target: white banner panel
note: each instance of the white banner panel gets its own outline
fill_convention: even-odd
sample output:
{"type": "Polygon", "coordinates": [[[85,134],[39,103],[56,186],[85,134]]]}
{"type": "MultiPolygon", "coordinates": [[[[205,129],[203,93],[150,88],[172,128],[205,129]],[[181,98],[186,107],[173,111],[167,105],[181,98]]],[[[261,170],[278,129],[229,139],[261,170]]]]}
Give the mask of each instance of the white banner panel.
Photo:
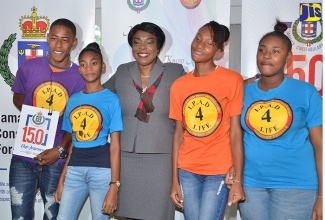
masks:
{"type": "MultiPolygon", "coordinates": [[[[18,67],[25,57],[35,57],[45,55],[47,45],[42,33],[37,34],[28,39],[22,37],[23,33],[21,27],[32,23],[31,18],[34,15],[36,19],[37,26],[42,32],[49,27],[47,22],[51,23],[58,18],[67,18],[74,22],[77,28],[77,35],[79,42],[76,48],[70,56],[73,61],[77,61],[77,56],[82,48],[87,44],[94,41],[95,11],[95,1],[83,0],[74,1],[70,0],[42,1],[43,0],[12,0],[6,2],[0,9],[1,28],[0,37],[0,42],[1,46],[0,51],[0,81],[1,99],[0,112],[1,118],[0,131],[0,201],[1,219],[11,219],[9,185],[8,179],[9,173],[8,171],[15,138],[19,120],[20,113],[12,103],[12,96],[11,87],[18,67]]],[[[43,209],[41,198],[37,194],[36,199],[35,220],[39,220],[43,219],[42,215],[43,209]]]]}
{"type": "MultiPolygon", "coordinates": [[[[230,23],[230,1],[217,0],[189,1],[183,0],[179,1],[171,0],[143,0],[139,1],[129,0],[121,1],[102,1],[102,45],[105,49],[108,58],[107,69],[107,73],[102,76],[102,83],[106,82],[110,76],[114,74],[118,66],[123,63],[129,62],[133,60],[131,49],[127,41],[127,35],[130,29],[136,24],[147,21],[159,25],[163,30],[166,36],[166,41],[163,49],[159,55],[162,62],[170,62],[183,64],[186,71],[192,70],[194,64],[191,59],[190,46],[193,39],[196,33],[201,26],[212,20],[229,27],[230,23]],[[198,5],[192,9],[186,8],[186,1],[188,5],[198,5]],[[143,2],[140,4],[135,4],[135,2],[143,2]]],[[[229,47],[225,47],[225,57],[216,63],[228,67],[229,55],[229,47]]]]}
{"type": "Polygon", "coordinates": [[[264,34],[273,30],[277,18],[281,21],[286,23],[289,27],[286,33],[292,42],[292,49],[293,55],[292,62],[287,65],[286,73],[290,76],[310,83],[316,87],[318,91],[322,94],[323,86],[323,33],[322,10],[322,5],[321,1],[303,0],[286,1],[280,0],[267,1],[253,0],[242,0],[242,48],[241,53],[242,75],[248,77],[254,76],[258,71],[256,64],[256,54],[259,41],[264,34]]]}

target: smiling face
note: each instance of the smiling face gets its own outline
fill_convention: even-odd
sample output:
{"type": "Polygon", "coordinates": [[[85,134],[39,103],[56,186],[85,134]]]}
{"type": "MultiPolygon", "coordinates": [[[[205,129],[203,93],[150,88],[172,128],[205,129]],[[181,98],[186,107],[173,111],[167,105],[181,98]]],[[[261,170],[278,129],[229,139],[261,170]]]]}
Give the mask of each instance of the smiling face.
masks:
{"type": "Polygon", "coordinates": [[[274,36],[268,36],[260,42],[257,52],[257,65],[259,69],[261,74],[268,77],[273,76],[279,74],[284,74],[284,70],[287,60],[289,60],[292,55],[291,51],[288,51],[288,47],[283,41],[283,40],[278,37],[274,36]]]}
{"type": "Polygon", "coordinates": [[[72,32],[68,27],[61,25],[56,25],[51,29],[47,36],[47,40],[50,53],[49,60],[51,63],[59,67],[67,67],[71,64],[69,58],[71,50],[77,43],[77,38],[75,38],[72,32]]]}
{"type": "Polygon", "coordinates": [[[135,59],[138,63],[139,65],[144,66],[154,65],[159,51],[158,52],[157,44],[157,40],[156,36],[147,32],[139,30],[135,34],[132,41],[132,52],[135,59]]]}
{"type": "Polygon", "coordinates": [[[79,70],[86,83],[90,83],[99,82],[100,84],[100,79],[101,75],[105,68],[105,65],[106,64],[102,63],[100,55],[92,51],[85,51],[79,58],[79,70]]]}
{"type": "Polygon", "coordinates": [[[209,27],[205,26],[199,30],[192,42],[191,47],[191,55],[194,62],[199,63],[213,62],[213,58],[217,53],[221,53],[223,52],[219,49],[218,49],[216,44],[213,40],[212,32],[210,31],[209,27]]]}

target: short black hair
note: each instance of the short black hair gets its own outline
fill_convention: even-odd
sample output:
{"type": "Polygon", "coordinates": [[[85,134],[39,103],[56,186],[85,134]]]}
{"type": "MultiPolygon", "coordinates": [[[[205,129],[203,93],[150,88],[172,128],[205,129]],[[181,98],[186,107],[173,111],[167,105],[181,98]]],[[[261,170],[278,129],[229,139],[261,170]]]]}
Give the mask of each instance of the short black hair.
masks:
{"type": "Polygon", "coordinates": [[[153,23],[147,22],[143,22],[141,23],[136,25],[129,31],[128,38],[128,42],[131,47],[132,47],[132,44],[133,38],[137,31],[142,31],[147,32],[157,37],[157,49],[160,51],[163,46],[165,42],[165,35],[161,28],[157,25],[153,23]]]}
{"type": "Polygon", "coordinates": [[[102,63],[103,63],[103,58],[100,47],[98,44],[99,43],[94,42],[89,44],[83,49],[82,50],[79,55],[79,60],[81,56],[86,52],[90,51],[95,53],[99,55],[102,63]]]}
{"type": "Polygon", "coordinates": [[[230,33],[229,28],[224,25],[217,23],[219,22],[214,21],[210,21],[201,27],[200,29],[204,27],[208,27],[213,37],[213,41],[217,46],[218,49],[224,50],[224,43],[229,40],[230,33]]]}
{"type": "Polygon", "coordinates": [[[73,22],[68,19],[64,18],[61,18],[56,20],[51,24],[50,29],[50,30],[55,26],[60,25],[64,26],[70,29],[72,33],[74,38],[76,37],[76,27],[73,22]]]}
{"type": "Polygon", "coordinates": [[[283,33],[288,29],[288,26],[284,23],[276,19],[276,23],[274,27],[274,31],[266,33],[261,39],[259,42],[259,44],[266,38],[270,36],[274,36],[279,38],[280,39],[286,44],[288,48],[288,52],[290,52],[292,49],[292,43],[288,36],[283,33]]]}

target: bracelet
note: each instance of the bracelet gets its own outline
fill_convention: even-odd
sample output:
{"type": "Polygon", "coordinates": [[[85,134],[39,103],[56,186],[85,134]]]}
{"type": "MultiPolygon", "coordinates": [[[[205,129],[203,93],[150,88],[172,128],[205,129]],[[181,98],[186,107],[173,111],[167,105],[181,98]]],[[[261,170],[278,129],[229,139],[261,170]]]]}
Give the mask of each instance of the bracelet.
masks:
{"type": "Polygon", "coordinates": [[[233,182],[237,182],[241,184],[242,186],[243,184],[241,181],[237,180],[233,180],[233,182]]]}

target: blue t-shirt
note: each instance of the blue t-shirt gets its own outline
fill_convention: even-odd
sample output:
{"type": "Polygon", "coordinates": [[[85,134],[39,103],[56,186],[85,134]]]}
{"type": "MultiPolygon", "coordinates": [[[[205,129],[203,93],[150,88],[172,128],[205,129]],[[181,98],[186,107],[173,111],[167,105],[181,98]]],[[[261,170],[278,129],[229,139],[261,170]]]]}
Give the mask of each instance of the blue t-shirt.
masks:
{"type": "Polygon", "coordinates": [[[94,93],[86,94],[81,91],[71,96],[68,102],[63,118],[63,124],[62,129],[72,134],[72,137],[74,149],[71,156],[69,164],[71,166],[85,166],[106,167],[110,167],[109,162],[109,145],[107,144],[108,134],[115,132],[119,132],[123,131],[122,114],[119,100],[117,95],[111,92],[107,89],[94,93]]]}
{"type": "Polygon", "coordinates": [[[119,131],[123,131],[121,109],[118,96],[107,89],[95,93],[85,94],[81,91],[71,96],[64,114],[62,129],[72,134],[73,142],[73,146],[80,148],[88,148],[105,145],[109,134],[119,131]]]}
{"type": "Polygon", "coordinates": [[[244,105],[241,117],[241,123],[244,130],[243,140],[245,157],[244,168],[244,186],[251,186],[269,188],[318,189],[318,181],[313,147],[309,139],[309,133],[308,129],[322,125],[322,98],[317,91],[311,84],[298,80],[290,78],[285,78],[281,85],[268,91],[263,91],[258,88],[258,80],[244,87],[244,105]]]}

